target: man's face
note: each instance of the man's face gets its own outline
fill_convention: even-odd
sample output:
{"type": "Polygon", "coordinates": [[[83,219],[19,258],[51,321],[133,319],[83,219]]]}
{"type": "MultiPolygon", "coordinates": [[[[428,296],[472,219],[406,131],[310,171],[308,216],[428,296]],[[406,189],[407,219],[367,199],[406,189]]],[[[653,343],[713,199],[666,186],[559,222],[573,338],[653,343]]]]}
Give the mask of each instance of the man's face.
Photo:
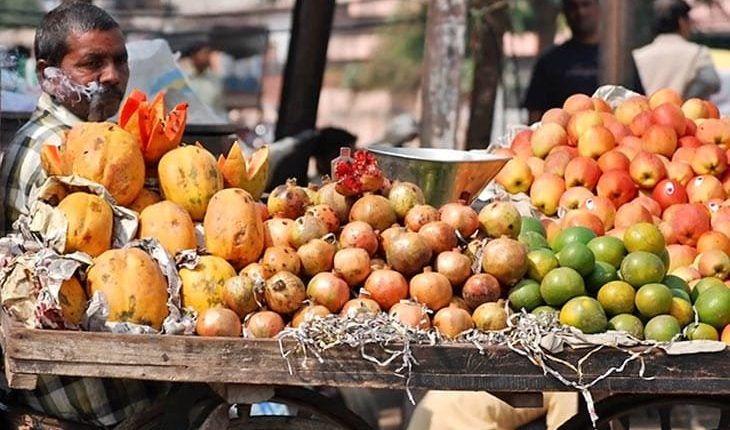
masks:
{"type": "Polygon", "coordinates": [[[66,100],[60,100],[62,104],[83,120],[102,121],[112,116],[117,112],[125,92],[129,74],[126,48],[121,30],[117,28],[106,31],[94,30],[82,33],[72,32],[66,40],[68,51],[61,61],[59,68],[73,83],[83,87],[90,86],[102,91],[90,91],[90,96],[83,96],[66,100]]]}
{"type": "Polygon", "coordinates": [[[566,0],[564,3],[564,13],[568,24],[574,35],[581,36],[588,36],[596,34],[599,28],[600,12],[599,0],[566,0]]]}

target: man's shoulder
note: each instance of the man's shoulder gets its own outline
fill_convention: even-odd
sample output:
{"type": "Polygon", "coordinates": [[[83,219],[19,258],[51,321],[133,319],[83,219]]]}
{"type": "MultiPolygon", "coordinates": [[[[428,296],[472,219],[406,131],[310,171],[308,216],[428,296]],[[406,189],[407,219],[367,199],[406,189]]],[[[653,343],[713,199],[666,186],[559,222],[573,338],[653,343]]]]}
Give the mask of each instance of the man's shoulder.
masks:
{"type": "Polygon", "coordinates": [[[45,141],[49,138],[60,135],[64,131],[68,129],[68,126],[59,121],[46,111],[36,111],[28,122],[25,123],[16,133],[10,143],[10,146],[24,144],[24,142],[45,141]]]}

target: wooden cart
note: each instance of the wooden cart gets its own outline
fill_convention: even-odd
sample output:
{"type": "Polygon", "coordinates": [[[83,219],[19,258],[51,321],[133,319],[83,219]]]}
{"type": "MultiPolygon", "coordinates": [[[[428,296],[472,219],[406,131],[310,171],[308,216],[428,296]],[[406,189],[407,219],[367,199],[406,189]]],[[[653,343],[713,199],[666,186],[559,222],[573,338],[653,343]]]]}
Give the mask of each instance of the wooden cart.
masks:
{"type": "MultiPolygon", "coordinates": [[[[288,360],[282,358],[279,341],[160,335],[135,335],[26,329],[3,314],[0,338],[4,352],[5,370],[9,386],[20,389],[33,389],[38,375],[47,374],[75,376],[108,377],[178,382],[199,382],[211,384],[231,404],[238,403],[252,385],[285,387],[310,386],[338,386],[403,389],[406,381],[392,372],[363,359],[358,351],[346,348],[327,351],[323,363],[311,356],[304,364],[300,355],[288,360]]],[[[730,352],[672,357],[657,351],[646,358],[646,374],[655,377],[650,381],[637,378],[638,362],[631,363],[624,373],[612,375],[595,385],[595,391],[608,400],[599,402],[598,409],[602,422],[618,419],[629,409],[664,402],[684,404],[695,401],[716,406],[721,416],[720,428],[730,428],[730,352]]],[[[413,353],[419,364],[412,370],[410,385],[414,389],[467,390],[488,391],[517,406],[541,406],[540,392],[570,389],[507,348],[493,347],[481,354],[474,346],[453,344],[449,346],[413,346],[413,353]]],[[[335,428],[364,428],[362,422],[316,399],[299,399],[300,404],[309,402],[309,416],[318,415],[335,428]]],[[[620,364],[626,356],[620,352],[607,349],[594,355],[584,367],[585,378],[595,378],[611,366],[620,364]]],[[[586,351],[567,351],[560,357],[575,362],[586,351]]],[[[227,420],[227,408],[211,419],[227,420]]],[[[569,428],[587,428],[585,418],[569,428]]],[[[221,420],[209,428],[222,428],[221,420]]],[[[320,422],[314,428],[329,428],[320,422]]],[[[292,428],[311,428],[290,424],[292,428]]],[[[265,428],[251,426],[235,428],[265,428]]],[[[268,395],[277,396],[273,389],[268,395]]]]}

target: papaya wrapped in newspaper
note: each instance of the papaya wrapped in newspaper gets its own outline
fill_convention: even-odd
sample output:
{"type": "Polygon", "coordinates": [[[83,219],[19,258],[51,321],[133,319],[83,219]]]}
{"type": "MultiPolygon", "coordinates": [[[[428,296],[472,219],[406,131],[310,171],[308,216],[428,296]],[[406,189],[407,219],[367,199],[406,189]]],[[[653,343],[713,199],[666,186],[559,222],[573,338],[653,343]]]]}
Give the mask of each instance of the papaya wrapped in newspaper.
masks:
{"type": "Polygon", "coordinates": [[[150,103],[144,92],[134,89],[122,104],[119,115],[119,125],[138,139],[146,163],[155,163],[167,152],[179,146],[185,129],[188,105],[184,103],[177,104],[170,112],[165,113],[164,98],[164,92],[159,92],[150,103]]]}
{"type": "Polygon", "coordinates": [[[229,151],[227,157],[220,155],[218,161],[218,166],[223,176],[225,186],[231,188],[240,188],[245,190],[251,194],[254,199],[259,200],[267,184],[269,169],[269,150],[268,146],[264,146],[258,149],[248,157],[243,153],[237,141],[235,142],[229,151]]]}

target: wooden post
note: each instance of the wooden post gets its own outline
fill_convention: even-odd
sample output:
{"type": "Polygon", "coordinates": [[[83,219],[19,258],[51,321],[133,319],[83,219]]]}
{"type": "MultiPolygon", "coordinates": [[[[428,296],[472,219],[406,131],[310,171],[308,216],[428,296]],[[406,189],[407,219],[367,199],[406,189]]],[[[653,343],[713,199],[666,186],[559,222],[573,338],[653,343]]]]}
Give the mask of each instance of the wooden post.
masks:
{"type": "Polygon", "coordinates": [[[630,67],[631,43],[630,34],[633,30],[634,15],[632,11],[634,7],[631,2],[614,0],[601,3],[603,20],[601,42],[600,74],[599,79],[599,84],[624,84],[629,80],[630,67]]]}
{"type": "Polygon", "coordinates": [[[502,72],[503,56],[503,49],[502,38],[508,26],[509,21],[508,10],[508,4],[503,0],[471,0],[472,10],[471,14],[472,24],[471,50],[474,63],[473,85],[471,97],[471,104],[466,143],[466,149],[483,149],[487,147],[490,141],[494,115],[494,107],[502,72]]]}
{"type": "Polygon", "coordinates": [[[460,96],[460,77],[466,45],[465,37],[467,8],[466,0],[429,0],[426,31],[426,38],[424,58],[423,101],[421,121],[421,145],[425,147],[452,148],[456,147],[460,96]]]}
{"type": "Polygon", "coordinates": [[[317,1],[297,0],[292,15],[291,35],[284,74],[275,136],[277,140],[287,136],[291,136],[305,130],[315,128],[319,97],[326,63],[327,51],[335,8],[335,0],[321,0],[317,1]]]}

